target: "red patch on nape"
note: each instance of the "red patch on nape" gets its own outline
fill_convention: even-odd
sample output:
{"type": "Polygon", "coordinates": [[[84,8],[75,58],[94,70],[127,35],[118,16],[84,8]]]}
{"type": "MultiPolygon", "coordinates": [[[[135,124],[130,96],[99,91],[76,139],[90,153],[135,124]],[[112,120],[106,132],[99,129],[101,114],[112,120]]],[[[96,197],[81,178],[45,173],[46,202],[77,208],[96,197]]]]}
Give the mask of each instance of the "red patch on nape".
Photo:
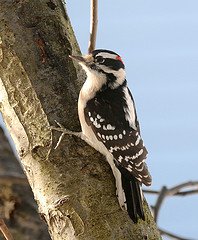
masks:
{"type": "Polygon", "coordinates": [[[121,64],[124,64],[121,57],[120,56],[116,56],[116,60],[120,60],[119,61],[123,63],[121,64]]]}

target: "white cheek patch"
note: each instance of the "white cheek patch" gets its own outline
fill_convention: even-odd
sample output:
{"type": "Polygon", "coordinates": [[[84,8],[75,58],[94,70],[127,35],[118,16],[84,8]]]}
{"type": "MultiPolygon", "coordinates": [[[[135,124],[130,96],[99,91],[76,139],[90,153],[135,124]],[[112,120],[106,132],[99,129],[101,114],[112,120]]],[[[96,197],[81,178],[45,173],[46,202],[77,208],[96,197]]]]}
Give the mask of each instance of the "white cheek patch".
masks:
{"type": "Polygon", "coordinates": [[[121,68],[117,71],[110,69],[107,67],[103,65],[104,66],[100,66],[100,67],[103,71],[107,73],[111,73],[116,77],[116,81],[114,83],[113,81],[112,88],[115,88],[122,84],[125,81],[126,77],[126,73],[124,69],[122,68],[121,68]]]}

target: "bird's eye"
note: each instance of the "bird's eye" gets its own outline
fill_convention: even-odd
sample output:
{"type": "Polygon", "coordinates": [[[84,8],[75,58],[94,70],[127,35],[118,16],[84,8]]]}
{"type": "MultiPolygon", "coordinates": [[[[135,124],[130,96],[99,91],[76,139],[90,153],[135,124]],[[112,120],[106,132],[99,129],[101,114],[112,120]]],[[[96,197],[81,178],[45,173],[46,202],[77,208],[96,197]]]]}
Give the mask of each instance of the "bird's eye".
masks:
{"type": "Polygon", "coordinates": [[[104,63],[105,59],[101,56],[97,56],[99,57],[96,57],[95,62],[100,63],[104,63]]]}

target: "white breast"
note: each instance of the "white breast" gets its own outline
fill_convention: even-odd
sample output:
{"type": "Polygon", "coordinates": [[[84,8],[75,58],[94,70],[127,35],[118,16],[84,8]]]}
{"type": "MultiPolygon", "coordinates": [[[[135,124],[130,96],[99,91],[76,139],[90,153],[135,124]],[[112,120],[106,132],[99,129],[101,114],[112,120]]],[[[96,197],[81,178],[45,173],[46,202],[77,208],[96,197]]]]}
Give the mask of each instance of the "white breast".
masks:
{"type": "Polygon", "coordinates": [[[78,113],[82,131],[83,136],[82,137],[87,143],[93,147],[98,151],[104,155],[106,156],[110,154],[109,152],[102,142],[98,141],[91,127],[87,124],[85,119],[84,110],[86,106],[87,101],[92,98],[95,94],[94,88],[93,87],[89,82],[89,80],[86,80],[80,92],[78,102],[78,113]]]}

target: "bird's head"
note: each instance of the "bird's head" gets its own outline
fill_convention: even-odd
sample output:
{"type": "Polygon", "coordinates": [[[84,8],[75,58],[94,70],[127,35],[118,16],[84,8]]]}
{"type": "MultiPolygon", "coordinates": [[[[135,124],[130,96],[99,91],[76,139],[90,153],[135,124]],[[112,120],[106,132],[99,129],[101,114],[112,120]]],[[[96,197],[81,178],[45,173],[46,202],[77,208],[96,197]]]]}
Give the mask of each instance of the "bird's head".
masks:
{"type": "Polygon", "coordinates": [[[125,69],[124,64],[120,56],[114,52],[109,50],[97,49],[99,50],[95,50],[90,54],[82,56],[70,56],[70,57],[78,62],[83,68],[86,72],[88,77],[93,79],[97,79],[97,81],[103,81],[103,83],[108,85],[109,87],[113,89],[118,87],[118,86],[122,85],[125,80],[125,69]]]}

